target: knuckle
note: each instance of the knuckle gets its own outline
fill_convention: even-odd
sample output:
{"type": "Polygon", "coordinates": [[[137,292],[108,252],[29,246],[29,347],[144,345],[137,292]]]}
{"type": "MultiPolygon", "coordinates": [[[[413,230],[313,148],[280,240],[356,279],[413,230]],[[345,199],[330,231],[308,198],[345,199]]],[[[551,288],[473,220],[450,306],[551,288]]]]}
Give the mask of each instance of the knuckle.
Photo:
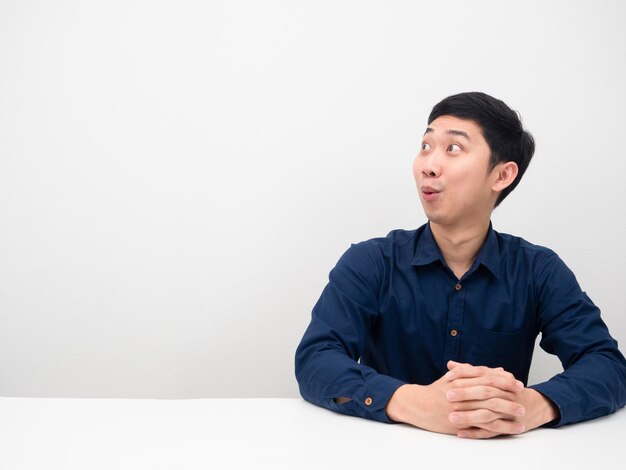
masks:
{"type": "Polygon", "coordinates": [[[491,431],[501,433],[505,433],[506,431],[506,422],[505,424],[503,420],[497,419],[499,420],[495,420],[490,423],[488,429],[491,431]]]}
{"type": "Polygon", "coordinates": [[[494,420],[495,416],[494,413],[489,410],[485,409],[484,409],[477,411],[477,421],[483,423],[485,423],[494,420]]]}
{"type": "Polygon", "coordinates": [[[516,434],[520,432],[517,429],[517,423],[513,421],[499,419],[495,420],[491,423],[490,431],[491,430],[500,434],[516,434]]]}
{"type": "Polygon", "coordinates": [[[463,425],[468,423],[469,420],[467,418],[467,413],[460,412],[462,413],[456,413],[457,417],[458,417],[456,422],[455,424],[459,425],[463,425]]]}
{"type": "Polygon", "coordinates": [[[464,401],[466,398],[466,393],[464,389],[455,389],[454,391],[455,395],[454,399],[457,401],[464,401]]]}
{"type": "Polygon", "coordinates": [[[487,406],[490,410],[499,411],[501,410],[501,406],[500,400],[494,397],[493,397],[486,399],[486,404],[487,406]]]}

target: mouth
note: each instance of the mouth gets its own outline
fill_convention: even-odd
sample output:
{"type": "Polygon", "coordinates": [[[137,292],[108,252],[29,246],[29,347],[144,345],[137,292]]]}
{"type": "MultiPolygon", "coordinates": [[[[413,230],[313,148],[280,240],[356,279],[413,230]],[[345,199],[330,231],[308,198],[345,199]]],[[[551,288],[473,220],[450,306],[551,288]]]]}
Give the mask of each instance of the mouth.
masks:
{"type": "Polygon", "coordinates": [[[426,201],[432,201],[436,199],[439,195],[441,191],[437,190],[436,189],[429,186],[423,186],[419,189],[421,190],[422,198],[426,201]]]}

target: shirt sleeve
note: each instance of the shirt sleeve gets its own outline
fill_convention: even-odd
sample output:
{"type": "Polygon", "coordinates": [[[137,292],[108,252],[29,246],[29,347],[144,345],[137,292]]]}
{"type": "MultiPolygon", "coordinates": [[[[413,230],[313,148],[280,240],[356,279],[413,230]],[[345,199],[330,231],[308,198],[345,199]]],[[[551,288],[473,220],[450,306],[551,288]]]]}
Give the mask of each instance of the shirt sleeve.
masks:
{"type": "Polygon", "coordinates": [[[557,426],[591,419],[611,413],[625,405],[626,401],[626,360],[618,349],[618,344],[610,335],[607,327],[601,318],[599,310],[581,289],[573,273],[557,255],[552,252],[540,266],[537,278],[539,320],[542,337],[540,345],[547,352],[558,356],[565,371],[545,382],[531,386],[552,401],[560,410],[560,418],[549,425],[557,426]]]}
{"type": "Polygon", "coordinates": [[[386,375],[379,374],[373,369],[358,362],[363,352],[368,332],[378,314],[378,295],[382,274],[380,262],[375,260],[372,251],[376,248],[366,241],[352,246],[345,252],[329,275],[329,281],[313,309],[311,321],[296,351],[295,364],[296,376],[302,397],[309,402],[337,412],[383,422],[390,422],[384,409],[391,396],[404,382],[386,375]],[[347,403],[337,404],[334,399],[341,397],[350,398],[347,403]]]}

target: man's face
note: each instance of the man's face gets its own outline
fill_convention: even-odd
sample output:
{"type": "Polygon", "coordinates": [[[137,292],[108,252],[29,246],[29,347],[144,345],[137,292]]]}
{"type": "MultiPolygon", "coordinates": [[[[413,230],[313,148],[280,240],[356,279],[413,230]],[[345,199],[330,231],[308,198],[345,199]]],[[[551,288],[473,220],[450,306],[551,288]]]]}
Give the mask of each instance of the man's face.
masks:
{"type": "Polygon", "coordinates": [[[493,184],[497,177],[498,166],[489,172],[490,149],[482,134],[480,127],[474,121],[448,116],[441,116],[430,123],[424,135],[421,149],[413,164],[413,172],[423,208],[428,218],[432,223],[462,227],[484,222],[485,218],[489,219],[498,194],[492,191],[493,184]]]}

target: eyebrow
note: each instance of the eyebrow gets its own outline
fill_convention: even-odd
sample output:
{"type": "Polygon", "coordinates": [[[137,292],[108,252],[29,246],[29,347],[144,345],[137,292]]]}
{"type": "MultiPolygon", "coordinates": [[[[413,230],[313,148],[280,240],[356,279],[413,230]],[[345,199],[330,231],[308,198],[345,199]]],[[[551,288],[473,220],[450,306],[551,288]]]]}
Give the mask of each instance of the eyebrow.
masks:
{"type": "MultiPolygon", "coordinates": [[[[450,129],[446,131],[445,130],[446,134],[459,136],[463,137],[469,141],[471,142],[471,140],[469,136],[465,131],[454,129],[450,129]]],[[[427,133],[431,133],[434,132],[434,129],[428,126],[424,134],[425,136],[427,133]]]]}

